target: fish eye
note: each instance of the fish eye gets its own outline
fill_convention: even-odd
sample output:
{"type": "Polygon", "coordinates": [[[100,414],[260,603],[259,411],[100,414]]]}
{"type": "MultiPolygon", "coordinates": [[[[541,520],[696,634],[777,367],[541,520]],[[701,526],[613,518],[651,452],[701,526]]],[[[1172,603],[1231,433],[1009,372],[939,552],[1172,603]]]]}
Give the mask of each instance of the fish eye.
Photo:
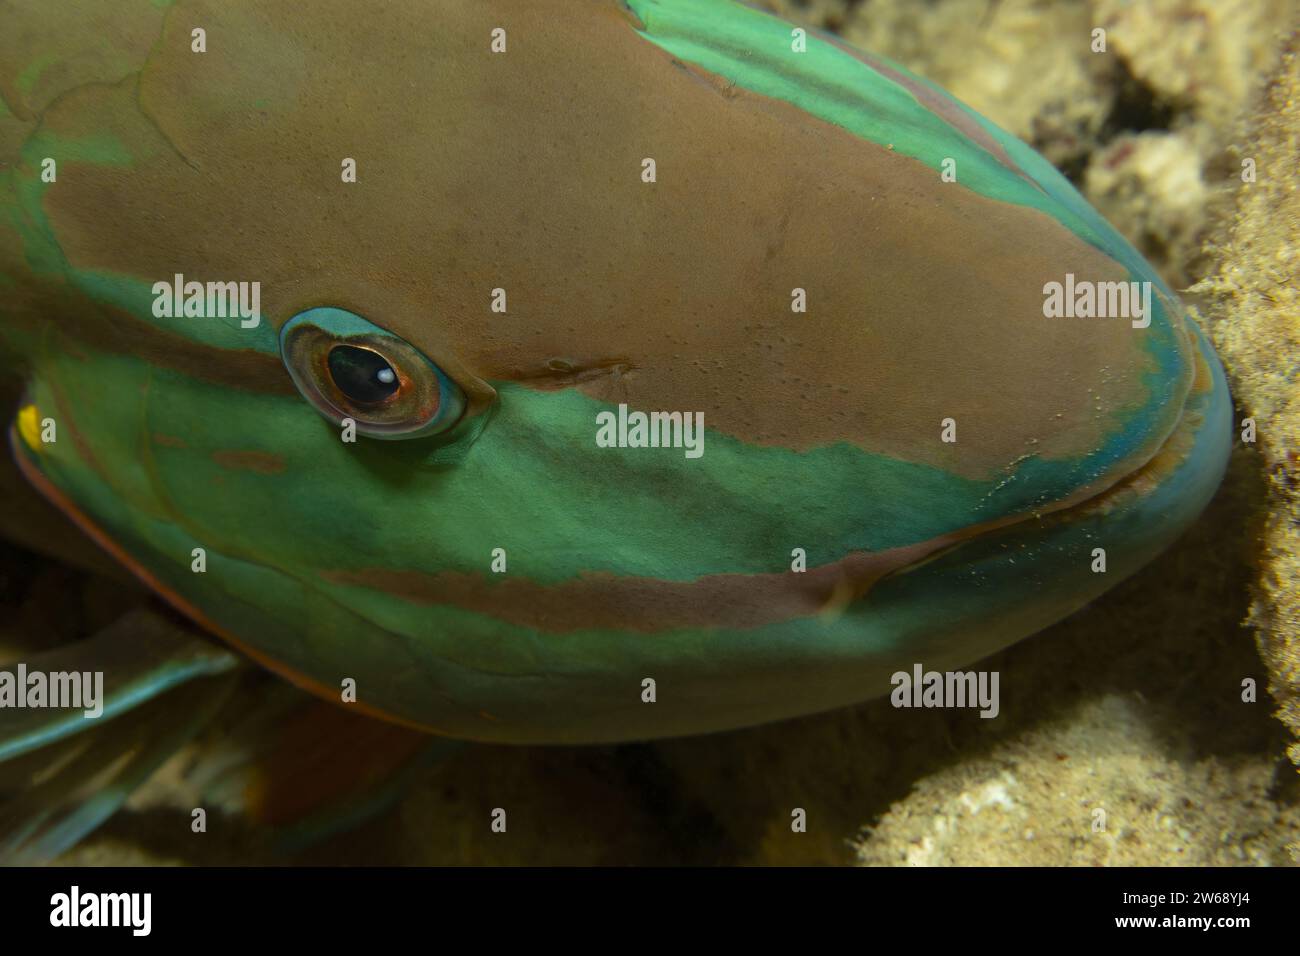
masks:
{"type": "Polygon", "coordinates": [[[328,352],[328,369],[333,382],[341,392],[358,404],[376,404],[386,400],[400,391],[400,384],[395,371],[381,353],[372,349],[350,345],[336,345],[328,352]]]}
{"type": "Polygon", "coordinates": [[[281,357],[298,390],[319,413],[336,424],[351,418],[360,433],[379,439],[404,439],[440,434],[455,425],[465,412],[466,402],[462,389],[422,352],[403,339],[348,310],[322,306],[297,313],[280,332],[281,357]]]}

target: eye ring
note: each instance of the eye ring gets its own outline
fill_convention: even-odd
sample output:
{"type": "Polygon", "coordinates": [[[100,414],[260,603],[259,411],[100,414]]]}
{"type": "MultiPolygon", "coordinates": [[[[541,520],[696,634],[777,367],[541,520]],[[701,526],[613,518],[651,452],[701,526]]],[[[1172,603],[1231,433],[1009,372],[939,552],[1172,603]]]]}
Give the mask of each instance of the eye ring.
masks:
{"type": "Polygon", "coordinates": [[[379,439],[407,439],[438,434],[451,428],[462,418],[467,404],[463,390],[422,352],[402,338],[347,310],[320,306],[297,314],[287,322],[280,332],[281,357],[298,390],[319,413],[337,425],[350,418],[362,434],[379,439]]]}

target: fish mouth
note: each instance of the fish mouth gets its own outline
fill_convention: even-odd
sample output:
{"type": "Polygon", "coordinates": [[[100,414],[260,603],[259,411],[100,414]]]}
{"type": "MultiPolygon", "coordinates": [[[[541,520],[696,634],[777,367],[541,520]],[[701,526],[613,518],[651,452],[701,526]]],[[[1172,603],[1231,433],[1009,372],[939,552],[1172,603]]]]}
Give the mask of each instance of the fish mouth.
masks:
{"type": "Polygon", "coordinates": [[[1195,373],[1176,425],[1146,461],[1101,490],[1057,509],[1011,519],[998,528],[971,529],[964,539],[898,571],[878,583],[882,590],[932,573],[950,586],[956,569],[975,568],[994,577],[1023,556],[1041,562],[1040,585],[1055,577],[1059,589],[1055,598],[1043,598],[1045,606],[1055,600],[1055,612],[1040,624],[1046,626],[1073,612],[1149,562],[1172,543],[1192,524],[1215,494],[1226,470],[1232,442],[1232,404],[1223,367],[1199,328],[1188,322],[1195,344],[1195,373]],[[1096,548],[1106,551],[1106,573],[1096,573],[1092,566],[1096,548]],[[1078,590],[1069,593],[1069,581],[1078,590]]]}
{"type": "Polygon", "coordinates": [[[1177,421],[1164,440],[1147,460],[1103,490],[1053,513],[1052,520],[1069,522],[1126,511],[1141,506],[1161,489],[1182,484],[1179,479],[1200,478],[1190,484],[1201,493],[1188,493],[1188,504],[1198,512],[1208,501],[1226,469],[1231,405],[1222,366],[1199,330],[1192,328],[1198,347],[1194,349],[1194,375],[1177,421]]]}

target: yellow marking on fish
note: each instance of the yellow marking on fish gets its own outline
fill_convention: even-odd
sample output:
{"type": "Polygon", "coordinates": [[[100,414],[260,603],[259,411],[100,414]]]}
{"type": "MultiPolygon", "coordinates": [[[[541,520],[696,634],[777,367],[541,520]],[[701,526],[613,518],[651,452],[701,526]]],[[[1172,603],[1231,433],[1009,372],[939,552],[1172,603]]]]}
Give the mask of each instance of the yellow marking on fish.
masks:
{"type": "Polygon", "coordinates": [[[18,431],[24,442],[34,451],[39,452],[43,451],[40,436],[40,419],[38,410],[34,404],[28,404],[19,411],[17,419],[18,431]]]}

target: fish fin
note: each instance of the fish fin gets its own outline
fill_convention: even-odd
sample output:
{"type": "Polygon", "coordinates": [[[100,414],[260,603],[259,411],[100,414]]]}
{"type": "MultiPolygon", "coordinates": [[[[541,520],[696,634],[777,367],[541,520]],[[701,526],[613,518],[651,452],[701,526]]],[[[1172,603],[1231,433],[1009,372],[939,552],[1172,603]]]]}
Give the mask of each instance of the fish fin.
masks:
{"type": "Polygon", "coordinates": [[[330,836],[356,826],[387,809],[421,771],[459,749],[464,743],[423,733],[350,711],[280,684],[258,714],[250,714],[243,726],[231,729],[231,743],[243,756],[237,768],[226,760],[226,772],[210,786],[199,785],[219,803],[232,804],[252,822],[273,832],[273,846],[281,852],[294,853],[330,836]]]}
{"type": "MultiPolygon", "coordinates": [[[[102,688],[95,702],[102,709],[97,717],[86,716],[86,709],[43,707],[0,707],[0,862],[17,865],[44,862],[65,851],[114,813],[138,786],[214,717],[234,687],[238,658],[203,640],[168,613],[142,608],[128,614],[89,639],[23,660],[26,674],[68,672],[102,674],[102,688]]],[[[17,675],[17,662],[0,668],[17,675]]]]}

